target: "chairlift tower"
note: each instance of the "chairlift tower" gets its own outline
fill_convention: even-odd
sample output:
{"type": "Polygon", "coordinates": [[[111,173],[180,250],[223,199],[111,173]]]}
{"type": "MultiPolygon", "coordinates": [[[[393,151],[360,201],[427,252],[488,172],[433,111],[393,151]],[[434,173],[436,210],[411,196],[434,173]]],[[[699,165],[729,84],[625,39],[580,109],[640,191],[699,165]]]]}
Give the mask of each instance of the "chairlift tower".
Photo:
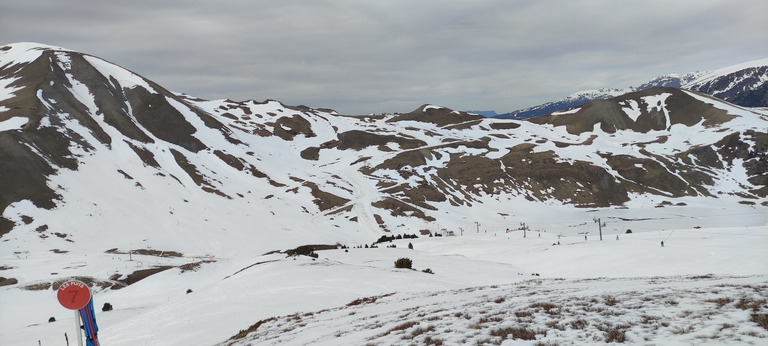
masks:
{"type": "Polygon", "coordinates": [[[605,223],[602,223],[600,218],[593,218],[593,221],[597,223],[599,228],[599,238],[601,242],[602,240],[602,227],[605,226],[605,223]]]}

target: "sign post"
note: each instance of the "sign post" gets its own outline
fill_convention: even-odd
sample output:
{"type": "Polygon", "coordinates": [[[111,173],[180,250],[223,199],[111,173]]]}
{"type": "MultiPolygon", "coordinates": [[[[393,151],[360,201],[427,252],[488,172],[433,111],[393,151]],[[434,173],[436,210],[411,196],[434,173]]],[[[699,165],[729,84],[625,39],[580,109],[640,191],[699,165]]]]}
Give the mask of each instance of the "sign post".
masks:
{"type": "Polygon", "coordinates": [[[77,280],[71,280],[64,283],[58,288],[57,297],[61,305],[68,309],[73,310],[75,315],[76,333],[78,337],[78,345],[81,346],[83,345],[82,335],[78,310],[86,306],[91,298],[91,294],[90,290],[86,284],[77,280]]]}
{"type": "Polygon", "coordinates": [[[76,331],[78,346],[83,346],[82,333],[81,334],[80,322],[80,318],[78,310],[74,310],[74,316],[76,331]]]}

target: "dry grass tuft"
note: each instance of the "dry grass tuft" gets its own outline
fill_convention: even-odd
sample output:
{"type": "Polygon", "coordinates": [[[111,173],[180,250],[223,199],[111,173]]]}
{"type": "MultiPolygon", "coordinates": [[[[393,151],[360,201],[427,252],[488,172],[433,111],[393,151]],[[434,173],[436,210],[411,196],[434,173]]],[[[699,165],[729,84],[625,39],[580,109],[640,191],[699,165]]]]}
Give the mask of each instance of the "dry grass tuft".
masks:
{"type": "Polygon", "coordinates": [[[753,313],[755,314],[751,314],[751,321],[754,322],[765,329],[768,330],[768,314],[761,314],[753,313]]]}
{"type": "Polygon", "coordinates": [[[724,306],[733,302],[733,299],[726,297],[721,297],[721,298],[706,300],[706,302],[708,302],[715,303],[717,306],[717,308],[721,308],[724,306]]]}
{"type": "Polygon", "coordinates": [[[499,337],[503,340],[507,339],[511,334],[512,339],[531,340],[535,340],[537,334],[542,334],[540,335],[546,336],[546,330],[540,329],[536,329],[536,330],[524,327],[509,327],[505,328],[496,329],[491,331],[490,335],[495,337],[499,337]]]}

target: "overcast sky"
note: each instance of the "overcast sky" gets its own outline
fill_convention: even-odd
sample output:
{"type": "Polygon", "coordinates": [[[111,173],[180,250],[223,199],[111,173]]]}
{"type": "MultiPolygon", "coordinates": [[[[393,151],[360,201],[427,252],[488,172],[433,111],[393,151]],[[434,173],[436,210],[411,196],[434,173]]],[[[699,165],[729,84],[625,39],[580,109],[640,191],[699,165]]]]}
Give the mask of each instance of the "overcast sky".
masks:
{"type": "Polygon", "coordinates": [[[688,1],[510,1],[399,0],[225,1],[182,1],[0,0],[0,45],[25,41],[38,42],[93,54],[131,70],[171,90],[209,99],[260,100],[275,99],[287,104],[331,108],[345,114],[355,114],[410,111],[427,102],[459,110],[493,110],[502,113],[558,99],[579,90],[637,85],[662,74],[710,70],[768,56],[768,0],[718,1],[700,0],[688,1]]]}

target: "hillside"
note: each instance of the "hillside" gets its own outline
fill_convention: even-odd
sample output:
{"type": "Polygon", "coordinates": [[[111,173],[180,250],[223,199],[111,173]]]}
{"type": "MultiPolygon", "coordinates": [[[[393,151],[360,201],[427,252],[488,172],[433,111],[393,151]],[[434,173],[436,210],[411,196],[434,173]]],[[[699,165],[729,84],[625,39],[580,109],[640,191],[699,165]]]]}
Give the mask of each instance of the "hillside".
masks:
{"type": "MultiPolygon", "coordinates": [[[[466,305],[492,298],[473,295],[482,288],[516,308],[530,304],[502,291],[533,284],[529,279],[566,280],[556,290],[578,292],[582,280],[606,277],[589,297],[600,301],[604,290],[625,299],[657,277],[676,286],[668,294],[696,300],[699,307],[723,294],[718,286],[734,279],[742,298],[757,301],[766,295],[765,241],[768,233],[768,115],[692,91],[675,88],[650,88],[526,121],[489,118],[427,104],[403,115],[343,116],[331,110],[285,105],[277,101],[204,100],[170,91],[140,75],[92,55],[40,44],[20,43],[0,47],[0,304],[0,344],[61,343],[61,334],[71,328],[71,313],[57,305],[54,291],[62,281],[75,276],[93,287],[97,307],[109,301],[116,310],[98,314],[104,344],[218,344],[262,320],[300,314],[319,315],[311,332],[302,332],[302,341],[278,339],[274,328],[265,338],[296,344],[337,341],[322,331],[351,301],[384,295],[397,303],[389,307],[370,301],[370,310],[354,313],[390,316],[423,296],[458,297],[445,309],[452,317],[466,305]],[[289,257],[287,252],[305,244],[317,250],[318,257],[289,257]],[[394,269],[393,262],[400,257],[412,257],[416,271],[394,269]],[[689,283],[712,294],[700,299],[686,294],[689,283]],[[419,236],[389,243],[373,245],[381,236],[419,236]],[[627,290],[612,291],[612,286],[627,284],[627,290]]],[[[733,301],[707,330],[719,329],[732,314],[741,323],[724,340],[768,337],[733,301]]],[[[350,343],[394,343],[394,325],[384,323],[361,334],[349,330],[350,343]]],[[[484,340],[493,330],[474,323],[458,329],[448,340],[484,340]]],[[[595,315],[585,325],[584,342],[604,332],[595,315]]],[[[653,336],[648,330],[629,333],[631,340],[653,336]]],[[[253,334],[237,342],[263,344],[253,334]]],[[[698,326],[705,318],[696,313],[689,322],[698,326]]],[[[759,318],[767,312],[759,303],[754,312],[759,318]]],[[[688,342],[701,333],[681,336],[680,342],[688,342]]],[[[415,333],[416,324],[403,328],[415,333]]],[[[363,323],[350,316],[348,323],[363,323]]]]}
{"type": "Polygon", "coordinates": [[[562,99],[496,116],[505,119],[526,119],[555,112],[561,111],[580,106],[594,100],[603,100],[629,93],[657,87],[667,87],[682,88],[697,91],[743,107],[768,107],[768,59],[761,59],[738,64],[713,71],[699,72],[692,72],[684,74],[669,74],[655,78],[636,87],[618,88],[605,88],[594,90],[585,90],[574,93],[562,99]]]}

